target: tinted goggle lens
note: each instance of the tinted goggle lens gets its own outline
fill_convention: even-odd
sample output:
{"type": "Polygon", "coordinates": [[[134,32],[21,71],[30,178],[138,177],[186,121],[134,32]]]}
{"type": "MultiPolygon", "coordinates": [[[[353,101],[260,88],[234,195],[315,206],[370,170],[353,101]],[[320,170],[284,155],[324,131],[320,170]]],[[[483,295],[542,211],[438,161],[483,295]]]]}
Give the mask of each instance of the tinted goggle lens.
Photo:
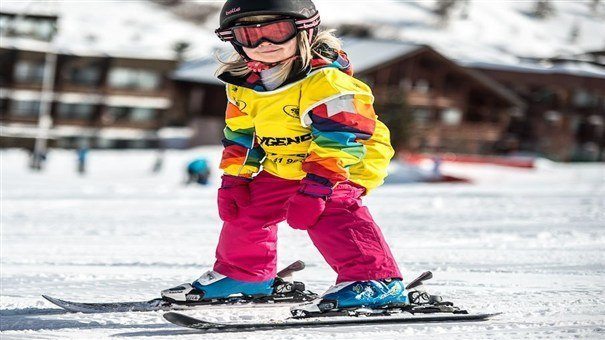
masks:
{"type": "Polygon", "coordinates": [[[256,47],[261,44],[264,40],[277,44],[281,44],[294,37],[297,32],[295,23],[291,20],[263,24],[259,24],[246,26],[240,26],[232,28],[235,42],[241,46],[251,48],[256,47]]]}

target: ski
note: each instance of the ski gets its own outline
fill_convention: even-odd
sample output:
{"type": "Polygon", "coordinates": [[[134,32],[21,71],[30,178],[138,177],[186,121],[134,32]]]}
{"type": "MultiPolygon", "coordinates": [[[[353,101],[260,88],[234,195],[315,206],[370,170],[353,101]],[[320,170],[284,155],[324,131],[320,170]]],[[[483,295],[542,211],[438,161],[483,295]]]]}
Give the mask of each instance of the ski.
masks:
{"type": "Polygon", "coordinates": [[[363,325],[368,324],[399,324],[441,322],[482,321],[501,313],[481,313],[473,314],[456,306],[451,302],[443,301],[442,297],[429,294],[423,283],[433,277],[432,272],[426,271],[406,286],[409,303],[391,304],[378,307],[338,307],[338,301],[319,298],[313,301],[298,304],[290,310],[292,316],[282,321],[273,321],[254,323],[223,323],[211,322],[174,312],[165,313],[164,318],[173,324],[206,332],[223,331],[244,331],[335,326],[363,325]]]}
{"type": "Polygon", "coordinates": [[[265,330],[271,330],[344,326],[395,324],[428,323],[484,321],[500,313],[462,314],[424,314],[418,315],[407,313],[401,315],[393,316],[353,317],[332,317],[320,318],[309,320],[302,320],[290,318],[283,321],[274,321],[254,323],[225,323],[211,322],[199,319],[175,312],[168,312],[163,315],[166,320],[176,325],[206,332],[229,332],[265,330]]]}
{"type": "Polygon", "coordinates": [[[136,312],[164,311],[175,310],[184,310],[200,308],[236,306],[237,307],[262,307],[281,306],[303,302],[312,300],[318,297],[316,294],[304,289],[304,284],[299,282],[288,282],[294,272],[304,269],[305,265],[303,261],[296,261],[277,273],[276,281],[274,285],[275,293],[267,296],[235,296],[222,299],[214,299],[195,301],[180,302],[170,301],[160,298],[144,301],[109,302],[105,303],[75,302],[60,299],[46,295],[41,295],[44,299],[70,312],[91,313],[136,312]]]}

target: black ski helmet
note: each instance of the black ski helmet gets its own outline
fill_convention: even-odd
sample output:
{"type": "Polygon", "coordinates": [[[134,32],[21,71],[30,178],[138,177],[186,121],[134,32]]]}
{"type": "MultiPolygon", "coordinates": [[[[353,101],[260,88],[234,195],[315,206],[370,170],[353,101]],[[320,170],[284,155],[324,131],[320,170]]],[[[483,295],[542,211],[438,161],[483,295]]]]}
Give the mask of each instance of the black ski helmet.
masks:
{"type": "Polygon", "coordinates": [[[314,4],[311,0],[227,0],[221,11],[220,18],[220,23],[219,30],[225,29],[231,27],[237,19],[248,16],[265,15],[278,15],[288,17],[304,19],[310,19],[319,14],[314,4]]]}
{"type": "MultiPolygon", "coordinates": [[[[296,19],[296,26],[299,31],[307,31],[311,43],[317,35],[317,27],[320,22],[320,16],[314,4],[311,0],[227,0],[222,9],[220,15],[220,25],[216,32],[217,36],[224,41],[226,40],[223,32],[233,26],[237,20],[244,17],[262,15],[277,15],[296,19]]],[[[241,47],[231,43],[236,50],[244,59],[249,60],[241,47]]]]}

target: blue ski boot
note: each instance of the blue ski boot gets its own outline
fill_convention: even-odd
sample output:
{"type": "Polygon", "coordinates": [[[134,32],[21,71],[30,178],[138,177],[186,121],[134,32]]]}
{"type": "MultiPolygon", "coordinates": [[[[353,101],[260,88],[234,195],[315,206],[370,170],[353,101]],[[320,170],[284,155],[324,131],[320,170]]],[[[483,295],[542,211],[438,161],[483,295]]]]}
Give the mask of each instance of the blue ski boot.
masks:
{"type": "Polygon", "coordinates": [[[343,282],[330,288],[319,298],[313,301],[295,306],[290,309],[294,317],[301,317],[315,315],[319,315],[326,312],[340,310],[350,308],[377,308],[397,305],[399,306],[408,304],[408,298],[404,283],[399,279],[385,279],[383,280],[355,281],[356,282],[343,282]]]}
{"type": "Polygon", "coordinates": [[[344,282],[334,286],[329,289],[323,294],[322,299],[335,301],[338,308],[361,307],[367,307],[371,308],[394,304],[408,304],[408,298],[405,290],[405,286],[401,280],[397,279],[388,279],[386,280],[377,280],[350,282],[344,282]]]}
{"type": "Polygon", "coordinates": [[[192,302],[196,302],[214,299],[225,299],[237,296],[252,296],[256,297],[270,295],[273,293],[273,287],[274,279],[260,282],[248,282],[235,280],[225,276],[215,271],[208,271],[191,284],[185,283],[173,288],[167,289],[161,292],[162,298],[168,301],[177,303],[192,302]]]}

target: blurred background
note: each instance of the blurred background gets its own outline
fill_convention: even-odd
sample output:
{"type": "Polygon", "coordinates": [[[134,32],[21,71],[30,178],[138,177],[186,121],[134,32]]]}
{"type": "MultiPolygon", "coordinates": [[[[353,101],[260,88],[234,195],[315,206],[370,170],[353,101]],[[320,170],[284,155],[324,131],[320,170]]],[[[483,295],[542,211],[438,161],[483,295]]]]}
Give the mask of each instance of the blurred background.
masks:
{"type": "MultiPolygon", "coordinates": [[[[602,0],[570,1],[527,0],[498,2],[465,0],[409,1],[349,1],[316,0],[324,28],[336,29],[354,66],[356,76],[374,88],[376,111],[389,126],[400,157],[412,162],[427,158],[479,162],[497,162],[530,167],[535,156],[557,161],[603,161],[605,157],[605,4],[602,0]]],[[[213,75],[218,66],[214,55],[231,49],[213,35],[222,1],[4,1],[0,5],[0,107],[2,148],[20,148],[29,152],[31,169],[42,169],[49,149],[74,149],[84,161],[89,149],[159,149],[157,163],[161,166],[163,150],[221,144],[226,99],[223,86],[213,75]]]]}

